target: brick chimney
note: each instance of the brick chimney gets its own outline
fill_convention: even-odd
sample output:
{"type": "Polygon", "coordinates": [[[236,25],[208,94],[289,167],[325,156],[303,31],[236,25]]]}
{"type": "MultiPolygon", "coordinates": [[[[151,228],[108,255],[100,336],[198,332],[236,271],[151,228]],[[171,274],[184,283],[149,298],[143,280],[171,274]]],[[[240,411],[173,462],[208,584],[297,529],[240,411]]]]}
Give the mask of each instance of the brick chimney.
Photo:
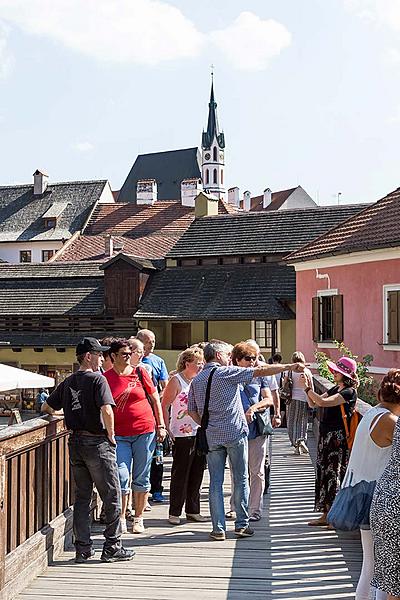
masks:
{"type": "Polygon", "coordinates": [[[250,191],[245,191],[243,195],[243,209],[244,211],[248,212],[250,211],[251,203],[251,195],[250,191]]]}
{"type": "Polygon", "coordinates": [[[35,196],[40,196],[44,194],[46,190],[48,184],[48,180],[49,176],[45,173],[44,172],[38,169],[34,172],[33,176],[34,178],[34,188],[33,192],[35,196]]]}
{"type": "Polygon", "coordinates": [[[271,204],[272,200],[272,193],[270,188],[266,188],[263,193],[263,207],[264,209],[268,207],[271,204]]]}
{"type": "Polygon", "coordinates": [[[156,202],[157,198],[157,183],[155,179],[144,179],[137,181],[136,192],[136,203],[139,205],[152,205],[156,202]]]}
{"type": "Polygon", "coordinates": [[[228,190],[228,204],[230,204],[238,208],[239,208],[240,204],[239,193],[239,187],[235,186],[237,187],[233,187],[228,190]]]}
{"type": "Polygon", "coordinates": [[[181,185],[181,200],[182,206],[190,207],[194,208],[196,198],[202,190],[202,184],[200,179],[196,178],[190,178],[182,180],[181,185]]]}

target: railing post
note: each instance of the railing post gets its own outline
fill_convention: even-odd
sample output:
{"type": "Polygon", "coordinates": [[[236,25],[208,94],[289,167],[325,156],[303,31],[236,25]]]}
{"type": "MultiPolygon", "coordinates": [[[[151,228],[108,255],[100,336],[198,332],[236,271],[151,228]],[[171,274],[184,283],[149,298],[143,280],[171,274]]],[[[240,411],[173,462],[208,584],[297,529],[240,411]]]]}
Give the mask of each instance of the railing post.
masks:
{"type": "Polygon", "coordinates": [[[6,502],[7,492],[6,485],[7,487],[6,474],[6,456],[0,453],[0,590],[4,589],[5,581],[5,562],[7,542],[7,525],[6,502]]]}

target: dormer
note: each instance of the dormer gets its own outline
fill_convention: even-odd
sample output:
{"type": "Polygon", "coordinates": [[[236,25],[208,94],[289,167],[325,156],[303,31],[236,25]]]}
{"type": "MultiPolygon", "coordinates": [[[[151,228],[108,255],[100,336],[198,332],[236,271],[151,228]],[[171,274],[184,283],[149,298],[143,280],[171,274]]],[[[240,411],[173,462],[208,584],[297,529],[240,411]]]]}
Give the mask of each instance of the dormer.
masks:
{"type": "Polygon", "coordinates": [[[43,222],[45,229],[51,229],[56,227],[59,219],[61,215],[68,205],[68,202],[54,202],[42,216],[43,222]]]}

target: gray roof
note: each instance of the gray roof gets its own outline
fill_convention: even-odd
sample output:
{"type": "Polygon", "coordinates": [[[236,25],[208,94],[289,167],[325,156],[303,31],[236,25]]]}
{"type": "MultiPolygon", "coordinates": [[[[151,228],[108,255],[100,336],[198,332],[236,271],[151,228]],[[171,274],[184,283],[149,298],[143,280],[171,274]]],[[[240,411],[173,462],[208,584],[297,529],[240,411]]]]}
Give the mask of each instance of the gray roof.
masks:
{"type": "Polygon", "coordinates": [[[10,264],[6,263],[0,264],[0,279],[32,279],[41,278],[50,279],[90,277],[103,277],[103,272],[99,270],[102,263],[93,261],[89,262],[57,262],[35,263],[28,263],[10,264]]]}
{"type": "Polygon", "coordinates": [[[48,346],[59,347],[75,347],[80,340],[87,335],[101,340],[106,335],[112,337],[129,337],[132,333],[132,326],[126,330],[114,331],[104,330],[96,332],[91,331],[86,333],[84,330],[80,333],[56,332],[0,332],[0,341],[5,342],[9,342],[11,346],[18,347],[44,347],[48,346]]]}
{"type": "Polygon", "coordinates": [[[306,208],[281,211],[250,212],[199,218],[194,221],[167,255],[166,258],[255,254],[279,254],[284,255],[299,248],[343,221],[355,215],[368,205],[364,204],[318,207],[310,209],[306,208]]]}
{"type": "Polygon", "coordinates": [[[49,184],[44,194],[39,196],[33,195],[33,185],[0,186],[0,242],[33,241],[59,241],[68,239],[76,232],[82,229],[95,205],[99,200],[107,181],[101,180],[49,184]],[[56,227],[49,229],[45,227],[44,216],[49,217],[58,217],[56,227]]]}
{"type": "Polygon", "coordinates": [[[138,318],[180,320],[214,320],[295,319],[295,314],[285,305],[285,301],[295,301],[295,273],[293,268],[274,264],[264,265],[244,265],[209,267],[170,268],[154,273],[146,287],[140,306],[134,317],[138,318]]]}
{"type": "Polygon", "coordinates": [[[158,200],[176,200],[180,199],[180,185],[182,180],[189,178],[201,178],[200,160],[199,149],[196,147],[186,149],[138,155],[120,191],[118,198],[118,202],[136,202],[136,185],[138,180],[147,179],[156,179],[158,188],[158,200]]]}

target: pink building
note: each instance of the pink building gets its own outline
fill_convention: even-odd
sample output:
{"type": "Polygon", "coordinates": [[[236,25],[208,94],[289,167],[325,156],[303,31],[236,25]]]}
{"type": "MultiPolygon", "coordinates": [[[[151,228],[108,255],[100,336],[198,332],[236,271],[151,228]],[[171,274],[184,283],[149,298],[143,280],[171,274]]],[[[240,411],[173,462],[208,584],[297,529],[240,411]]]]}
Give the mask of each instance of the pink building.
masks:
{"type": "Polygon", "coordinates": [[[400,367],[400,187],[390,194],[289,256],[286,261],[296,269],[296,347],[305,353],[307,360],[313,363],[314,351],[319,348],[331,356],[337,358],[334,340],[342,341],[359,357],[372,353],[374,359],[370,372],[379,375],[386,373],[389,368],[400,367]]]}

